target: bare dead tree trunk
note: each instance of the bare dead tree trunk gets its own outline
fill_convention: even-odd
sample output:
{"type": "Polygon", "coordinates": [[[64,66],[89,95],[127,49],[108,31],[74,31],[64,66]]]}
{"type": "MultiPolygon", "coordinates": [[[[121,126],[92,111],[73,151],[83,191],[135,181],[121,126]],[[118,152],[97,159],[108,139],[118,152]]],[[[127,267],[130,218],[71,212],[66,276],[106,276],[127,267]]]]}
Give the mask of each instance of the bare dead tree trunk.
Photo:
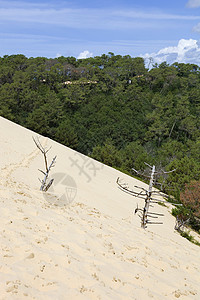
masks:
{"type": "MultiPolygon", "coordinates": [[[[133,170],[139,175],[145,177],[150,178],[148,191],[145,189],[141,187],[135,186],[135,188],[142,190],[139,192],[134,191],[136,190],[131,190],[126,183],[121,183],[119,178],[117,179],[117,183],[120,189],[129,194],[135,197],[140,198],[145,200],[145,204],[143,209],[137,207],[135,210],[135,215],[137,212],[141,220],[141,226],[142,228],[146,228],[148,223],[149,224],[164,224],[161,222],[157,222],[151,221],[152,217],[154,219],[164,215],[159,213],[151,212],[149,210],[151,203],[164,203],[168,201],[163,200],[169,198],[169,196],[158,190],[153,190],[153,187],[156,182],[156,176],[161,174],[165,174],[173,172],[174,170],[168,172],[164,172],[163,170],[160,172],[156,172],[155,167],[155,165],[151,166],[149,164],[145,163],[151,170],[151,175],[147,177],[144,173],[142,174],[133,168],[133,170]],[[161,196],[162,198],[161,199],[156,196],[161,196]]],[[[180,204],[175,204],[174,202],[174,205],[182,205],[180,204]]]]}
{"type": "Polygon", "coordinates": [[[38,180],[42,183],[41,184],[40,190],[45,192],[49,189],[52,184],[54,179],[51,179],[48,184],[47,182],[51,168],[55,166],[56,156],[52,159],[52,161],[48,167],[47,155],[48,151],[52,148],[45,149],[41,144],[38,137],[36,140],[33,136],[33,140],[36,146],[42,153],[44,157],[45,167],[45,171],[44,171],[40,169],[39,170],[44,176],[43,180],[38,180]]]}
{"type": "Polygon", "coordinates": [[[180,214],[176,216],[176,223],[174,229],[178,231],[179,232],[183,232],[185,227],[188,222],[189,222],[190,218],[189,216],[186,216],[182,214],[180,214]]]}
{"type": "Polygon", "coordinates": [[[151,199],[153,184],[154,180],[155,166],[153,165],[150,179],[148,193],[147,191],[147,196],[145,200],[145,205],[143,210],[143,214],[142,218],[141,227],[145,228],[147,224],[148,220],[147,221],[148,215],[148,213],[151,199]]]}

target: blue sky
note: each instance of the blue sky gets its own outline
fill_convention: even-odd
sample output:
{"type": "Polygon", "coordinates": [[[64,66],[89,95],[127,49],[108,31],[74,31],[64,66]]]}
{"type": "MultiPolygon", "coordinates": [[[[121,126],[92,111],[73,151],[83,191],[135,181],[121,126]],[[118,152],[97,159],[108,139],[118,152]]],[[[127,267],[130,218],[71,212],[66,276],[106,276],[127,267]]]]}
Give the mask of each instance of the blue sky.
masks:
{"type": "Polygon", "coordinates": [[[54,1],[38,0],[0,1],[0,56],[21,53],[29,57],[46,56],[44,57],[69,56],[80,57],[95,56],[110,52],[123,55],[128,54],[132,56],[150,55],[156,57],[160,49],[172,49],[169,51],[178,51],[180,41],[182,41],[181,47],[185,48],[185,42],[190,52],[192,47],[193,51],[197,51],[200,58],[200,49],[199,45],[200,35],[200,0],[105,0],[98,1],[86,0],[75,0],[68,1],[60,0],[54,1]]]}

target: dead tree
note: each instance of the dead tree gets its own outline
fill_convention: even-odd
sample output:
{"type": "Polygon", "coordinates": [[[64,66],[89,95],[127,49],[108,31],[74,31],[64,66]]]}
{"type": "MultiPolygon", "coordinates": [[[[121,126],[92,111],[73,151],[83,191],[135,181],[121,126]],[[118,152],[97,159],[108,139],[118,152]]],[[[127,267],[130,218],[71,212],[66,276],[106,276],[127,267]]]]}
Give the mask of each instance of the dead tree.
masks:
{"type": "Polygon", "coordinates": [[[45,149],[42,145],[39,140],[39,138],[35,139],[33,136],[33,140],[36,146],[42,153],[44,157],[45,167],[45,171],[38,169],[44,176],[44,179],[42,180],[39,179],[39,180],[41,183],[40,191],[45,191],[45,192],[49,189],[52,184],[54,180],[55,179],[52,179],[48,182],[47,182],[49,175],[50,170],[55,166],[56,156],[52,159],[52,161],[48,167],[47,155],[48,151],[52,148],[45,149]]]}
{"type": "Polygon", "coordinates": [[[182,214],[178,214],[176,217],[176,223],[174,229],[178,231],[179,232],[183,232],[185,228],[186,224],[188,224],[190,220],[190,216],[182,214]]]}
{"type": "MultiPolygon", "coordinates": [[[[147,195],[145,199],[145,205],[143,209],[143,212],[141,220],[141,225],[144,229],[146,226],[148,222],[149,224],[148,217],[152,217],[151,212],[149,215],[149,209],[150,203],[152,199],[152,191],[154,179],[155,173],[155,167],[153,164],[151,175],[149,184],[149,188],[147,192],[147,195]]],[[[153,218],[155,215],[154,213],[154,215],[153,218]]]]}
{"type": "MultiPolygon", "coordinates": [[[[164,203],[168,202],[165,199],[169,198],[167,195],[162,192],[158,190],[153,190],[153,186],[155,185],[156,181],[156,176],[162,174],[160,173],[163,172],[166,174],[169,173],[170,172],[166,172],[162,171],[160,172],[156,172],[155,167],[155,165],[151,166],[146,163],[145,163],[147,166],[151,168],[151,175],[149,176],[144,175],[137,171],[137,170],[133,169],[137,174],[141,176],[141,175],[150,179],[149,183],[149,187],[147,191],[146,189],[136,186],[134,187],[141,190],[139,193],[134,190],[129,189],[128,185],[126,184],[121,183],[119,178],[117,179],[117,183],[119,187],[119,188],[135,197],[140,198],[145,200],[145,204],[143,209],[137,207],[135,210],[135,215],[137,212],[141,220],[141,226],[142,228],[146,228],[148,223],[149,224],[164,224],[161,222],[156,222],[152,221],[152,219],[156,219],[159,217],[164,216],[163,214],[152,212],[149,211],[150,207],[152,207],[152,203],[164,203]],[[157,199],[159,195],[160,196],[164,199],[157,199]]],[[[171,172],[175,171],[176,170],[172,170],[171,172]]],[[[181,205],[179,204],[173,204],[176,205],[181,205]]]]}

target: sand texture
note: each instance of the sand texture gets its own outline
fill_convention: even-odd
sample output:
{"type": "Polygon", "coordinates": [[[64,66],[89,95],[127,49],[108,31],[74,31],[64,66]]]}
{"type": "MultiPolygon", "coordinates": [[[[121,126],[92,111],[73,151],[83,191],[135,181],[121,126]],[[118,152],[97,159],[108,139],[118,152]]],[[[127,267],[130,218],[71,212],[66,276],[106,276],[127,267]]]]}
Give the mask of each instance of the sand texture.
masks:
{"type": "Polygon", "coordinates": [[[38,177],[42,180],[43,174],[37,170],[44,169],[44,163],[42,155],[33,142],[32,136],[37,137],[37,134],[0,117],[0,206],[1,210],[0,227],[0,300],[27,299],[48,300],[79,299],[126,300],[130,299],[145,300],[152,299],[161,300],[165,299],[200,300],[200,248],[182,237],[174,230],[175,220],[171,213],[171,205],[165,207],[155,204],[152,211],[164,214],[163,225],[150,225],[145,230],[140,227],[140,218],[133,213],[137,205],[142,208],[145,201],[133,197],[123,192],[117,187],[116,180],[118,176],[131,186],[139,185],[145,188],[145,184],[122,173],[76,152],[56,142],[41,136],[39,141],[46,147],[52,147],[48,153],[49,164],[55,155],[57,155],[56,163],[50,174],[55,180],[48,192],[41,192],[38,177]]]}

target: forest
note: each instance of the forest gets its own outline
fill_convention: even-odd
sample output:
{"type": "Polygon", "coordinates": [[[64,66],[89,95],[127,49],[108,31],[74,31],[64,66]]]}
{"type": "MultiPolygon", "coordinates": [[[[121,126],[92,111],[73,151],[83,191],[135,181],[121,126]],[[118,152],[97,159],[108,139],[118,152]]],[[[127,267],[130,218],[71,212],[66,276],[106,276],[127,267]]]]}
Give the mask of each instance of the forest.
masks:
{"type": "Polygon", "coordinates": [[[144,59],[139,57],[123,56],[110,53],[86,59],[77,59],[73,57],[60,57],[52,59],[43,57],[28,58],[21,54],[0,57],[0,115],[40,134],[48,137],[132,176],[135,175],[131,168],[145,171],[145,162],[156,165],[156,169],[168,171],[177,169],[165,178],[159,178],[160,182],[164,179],[163,191],[170,194],[173,199],[184,204],[182,211],[191,215],[190,223],[196,230],[200,230],[200,87],[200,67],[194,64],[175,63],[170,65],[165,62],[151,65],[151,68],[146,67],[144,59]]]}

